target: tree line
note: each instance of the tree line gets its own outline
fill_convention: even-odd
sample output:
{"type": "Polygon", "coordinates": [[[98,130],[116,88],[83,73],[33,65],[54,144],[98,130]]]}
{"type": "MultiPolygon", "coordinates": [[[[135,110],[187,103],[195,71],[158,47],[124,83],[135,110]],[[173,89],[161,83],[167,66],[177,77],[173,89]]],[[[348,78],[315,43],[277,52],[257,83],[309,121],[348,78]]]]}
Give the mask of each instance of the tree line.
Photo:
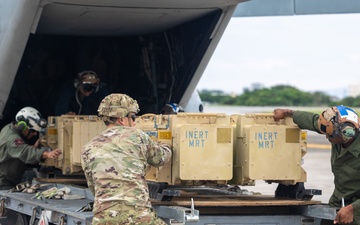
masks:
{"type": "Polygon", "coordinates": [[[279,85],[269,88],[259,88],[252,90],[248,89],[244,89],[243,93],[238,95],[232,95],[219,90],[200,90],[199,94],[203,102],[222,105],[255,106],[277,106],[275,105],[284,106],[322,106],[345,105],[351,107],[360,107],[360,96],[354,97],[347,97],[340,99],[335,96],[331,96],[321,91],[309,92],[305,92],[291,86],[285,85],[279,85]]]}

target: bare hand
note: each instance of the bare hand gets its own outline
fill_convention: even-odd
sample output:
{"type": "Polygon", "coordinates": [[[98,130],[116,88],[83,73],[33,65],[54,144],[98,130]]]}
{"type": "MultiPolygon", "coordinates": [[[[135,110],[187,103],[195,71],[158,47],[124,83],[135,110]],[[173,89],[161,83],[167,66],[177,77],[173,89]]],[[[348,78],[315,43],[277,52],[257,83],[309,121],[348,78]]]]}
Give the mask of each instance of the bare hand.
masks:
{"type": "Polygon", "coordinates": [[[348,224],[353,222],[354,212],[353,206],[350,203],[350,205],[343,207],[339,210],[335,218],[334,223],[335,224],[348,224]]]}
{"type": "Polygon", "coordinates": [[[273,111],[274,115],[273,117],[274,121],[279,121],[281,119],[285,119],[287,117],[292,117],[293,113],[293,110],[285,109],[276,109],[273,111]]]}
{"type": "Polygon", "coordinates": [[[45,153],[45,158],[48,158],[53,159],[58,158],[61,153],[62,153],[60,149],[56,149],[54,150],[53,150],[49,152],[48,151],[46,155],[45,153]]]}

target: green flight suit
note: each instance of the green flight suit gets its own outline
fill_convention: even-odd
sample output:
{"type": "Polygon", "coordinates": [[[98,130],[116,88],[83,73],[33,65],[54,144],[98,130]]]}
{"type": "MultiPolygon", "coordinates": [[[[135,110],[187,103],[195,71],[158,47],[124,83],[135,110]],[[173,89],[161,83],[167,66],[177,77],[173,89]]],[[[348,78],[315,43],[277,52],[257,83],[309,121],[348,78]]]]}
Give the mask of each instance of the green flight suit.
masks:
{"type": "Polygon", "coordinates": [[[21,181],[26,169],[26,164],[36,164],[40,162],[42,154],[45,150],[35,148],[27,143],[27,141],[22,138],[19,133],[15,128],[14,124],[8,124],[1,130],[0,135],[0,190],[5,190],[13,188],[16,185],[21,182],[21,181]]]}
{"type": "MultiPolygon", "coordinates": [[[[360,224],[360,157],[359,159],[360,151],[360,138],[358,135],[353,143],[348,148],[342,148],[341,144],[332,144],[331,155],[331,166],[334,177],[334,183],[335,189],[329,201],[329,205],[334,207],[341,208],[342,196],[345,200],[345,205],[353,204],[354,212],[354,224],[360,224]]],[[[294,111],[293,120],[300,128],[315,131],[320,133],[318,126],[319,115],[314,113],[299,111],[294,111]]]]}

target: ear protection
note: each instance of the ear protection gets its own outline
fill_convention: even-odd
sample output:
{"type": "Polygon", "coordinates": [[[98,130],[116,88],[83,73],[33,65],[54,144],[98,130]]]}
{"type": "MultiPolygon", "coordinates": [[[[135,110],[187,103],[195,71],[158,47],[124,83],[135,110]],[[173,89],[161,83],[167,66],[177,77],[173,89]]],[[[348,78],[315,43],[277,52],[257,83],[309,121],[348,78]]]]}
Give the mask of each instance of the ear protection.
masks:
{"type": "Polygon", "coordinates": [[[77,74],[77,78],[75,78],[74,83],[74,87],[77,88],[81,85],[83,84],[83,80],[85,77],[86,76],[94,76],[94,77],[96,80],[97,85],[93,84],[84,84],[87,85],[93,85],[95,88],[94,93],[98,92],[99,90],[100,84],[100,80],[98,76],[95,72],[88,70],[82,72],[77,74]]]}
{"type": "Polygon", "coordinates": [[[347,139],[352,138],[356,136],[358,131],[352,123],[346,122],[342,124],[341,124],[338,130],[339,134],[341,131],[341,135],[343,136],[343,138],[347,139]]]}
{"type": "Polygon", "coordinates": [[[17,128],[16,129],[20,132],[21,132],[28,128],[28,123],[27,119],[23,116],[20,116],[16,119],[18,120],[17,124],[17,128]]]}
{"type": "Polygon", "coordinates": [[[19,121],[17,124],[17,130],[21,132],[27,129],[28,127],[25,121],[19,121]]]}
{"type": "Polygon", "coordinates": [[[74,87],[77,88],[79,87],[80,82],[78,78],[75,78],[74,81],[74,87]]]}

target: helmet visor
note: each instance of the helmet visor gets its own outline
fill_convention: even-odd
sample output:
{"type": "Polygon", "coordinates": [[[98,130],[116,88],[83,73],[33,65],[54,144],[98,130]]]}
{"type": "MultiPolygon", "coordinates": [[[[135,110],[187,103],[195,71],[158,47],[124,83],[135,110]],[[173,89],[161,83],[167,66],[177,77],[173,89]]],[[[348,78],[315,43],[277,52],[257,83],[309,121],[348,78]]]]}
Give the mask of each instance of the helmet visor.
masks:
{"type": "Polygon", "coordinates": [[[90,83],[84,83],[81,85],[83,90],[88,92],[93,91],[97,89],[98,85],[97,83],[92,84],[90,83]]]}

